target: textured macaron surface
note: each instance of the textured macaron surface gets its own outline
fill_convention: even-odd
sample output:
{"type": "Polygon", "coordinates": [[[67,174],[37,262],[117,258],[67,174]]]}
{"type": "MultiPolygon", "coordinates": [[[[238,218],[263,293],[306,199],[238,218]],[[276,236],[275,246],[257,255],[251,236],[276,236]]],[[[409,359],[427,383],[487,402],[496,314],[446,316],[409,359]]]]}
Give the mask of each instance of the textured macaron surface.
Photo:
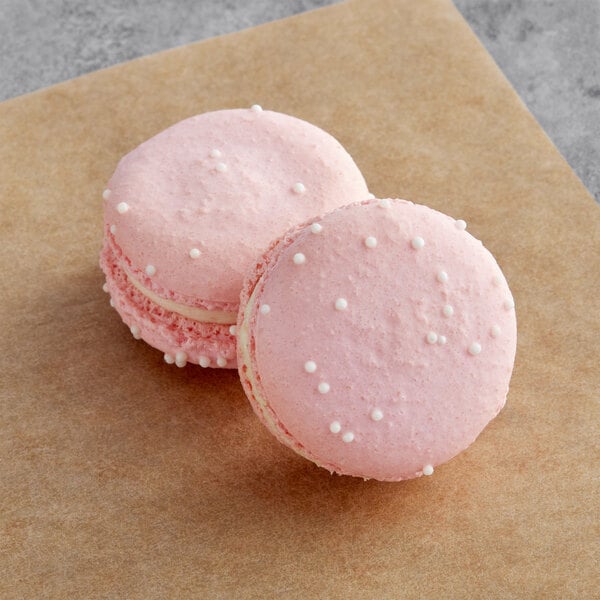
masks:
{"type": "Polygon", "coordinates": [[[157,305],[134,285],[120,265],[122,257],[115,255],[112,245],[106,241],[100,256],[100,264],[106,276],[106,282],[103,289],[110,294],[110,303],[117,311],[135,339],[141,339],[164,353],[165,361],[175,363],[179,366],[184,366],[188,361],[206,367],[217,367],[236,368],[236,341],[231,326],[212,322],[200,322],[157,305]]]}
{"type": "Polygon", "coordinates": [[[191,117],[172,126],[140,145],[121,160],[105,192],[105,222],[114,242],[126,258],[129,272],[154,292],[184,304],[204,306],[210,309],[236,310],[244,275],[270,243],[292,226],[350,201],[364,200],[369,194],[364,179],[350,156],[332,136],[315,126],[294,117],[254,107],[250,109],[223,110],[191,117]]]}
{"type": "Polygon", "coordinates": [[[338,209],[310,226],[298,230],[267,255],[258,275],[248,280],[237,330],[245,329],[238,342],[238,361],[244,385],[256,411],[279,439],[318,464],[339,473],[385,480],[399,480],[426,474],[470,445],[505,403],[516,350],[516,320],[512,295],[496,260],[481,242],[465,231],[465,223],[428,208],[400,200],[375,200],[338,209]]]}

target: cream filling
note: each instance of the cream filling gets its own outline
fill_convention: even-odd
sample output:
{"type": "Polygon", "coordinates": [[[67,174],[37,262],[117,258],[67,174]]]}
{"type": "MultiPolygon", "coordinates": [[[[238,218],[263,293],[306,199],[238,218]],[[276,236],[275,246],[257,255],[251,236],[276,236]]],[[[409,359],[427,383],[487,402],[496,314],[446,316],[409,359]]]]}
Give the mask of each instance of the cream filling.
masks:
{"type": "Polygon", "coordinates": [[[229,325],[235,324],[237,319],[237,314],[233,312],[221,311],[212,311],[196,307],[192,307],[178,303],[168,299],[163,298],[144,286],[138,281],[125,269],[127,277],[132,285],[153,302],[158,305],[170,311],[199,322],[229,325]]]}
{"type": "Polygon", "coordinates": [[[313,457],[309,455],[298,445],[290,435],[286,435],[282,429],[281,424],[274,419],[272,413],[268,408],[268,404],[261,392],[261,387],[257,380],[252,366],[252,362],[250,354],[250,327],[251,317],[255,303],[255,293],[259,286],[257,285],[247,302],[244,313],[244,317],[241,326],[237,331],[238,339],[238,347],[240,351],[242,361],[243,371],[251,386],[253,398],[268,428],[271,432],[279,441],[292,449],[305,458],[321,466],[324,466],[313,457]]]}

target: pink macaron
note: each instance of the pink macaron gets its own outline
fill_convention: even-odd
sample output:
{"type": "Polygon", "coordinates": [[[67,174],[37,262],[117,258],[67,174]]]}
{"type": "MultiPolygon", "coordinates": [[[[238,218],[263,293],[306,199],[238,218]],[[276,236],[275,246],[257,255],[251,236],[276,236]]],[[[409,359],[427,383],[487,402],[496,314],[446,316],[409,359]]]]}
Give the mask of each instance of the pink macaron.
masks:
{"type": "Polygon", "coordinates": [[[181,121],[140,145],[121,160],[104,193],[105,238],[99,262],[106,276],[105,290],[110,293],[111,302],[133,334],[163,352],[165,361],[182,366],[189,362],[212,367],[236,368],[235,326],[243,278],[272,241],[293,226],[349,202],[369,197],[363,176],[348,153],[330,134],[300,119],[263,109],[256,105],[249,109],[224,110],[203,114],[181,121]]]}
{"type": "Polygon", "coordinates": [[[516,320],[512,294],[494,256],[466,230],[466,223],[426,207],[402,200],[370,200],[340,208],[309,224],[291,230],[269,249],[245,281],[238,320],[238,363],[243,386],[258,417],[281,442],[331,472],[395,482],[433,473],[433,469],[467,448],[504,406],[513,366],[516,346],[516,320]]]}

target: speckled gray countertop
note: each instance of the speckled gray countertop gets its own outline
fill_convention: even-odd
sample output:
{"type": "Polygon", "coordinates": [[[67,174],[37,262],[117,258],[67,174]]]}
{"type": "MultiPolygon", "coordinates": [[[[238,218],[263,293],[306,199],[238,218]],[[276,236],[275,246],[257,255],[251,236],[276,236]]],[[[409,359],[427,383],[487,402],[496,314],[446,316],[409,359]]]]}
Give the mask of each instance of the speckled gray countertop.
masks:
{"type": "MultiPolygon", "coordinates": [[[[226,0],[13,0],[0,0],[0,101],[136,57],[331,4],[334,0],[226,0]]],[[[457,6],[539,122],[593,195],[600,203],[600,0],[454,0],[457,6]]]]}

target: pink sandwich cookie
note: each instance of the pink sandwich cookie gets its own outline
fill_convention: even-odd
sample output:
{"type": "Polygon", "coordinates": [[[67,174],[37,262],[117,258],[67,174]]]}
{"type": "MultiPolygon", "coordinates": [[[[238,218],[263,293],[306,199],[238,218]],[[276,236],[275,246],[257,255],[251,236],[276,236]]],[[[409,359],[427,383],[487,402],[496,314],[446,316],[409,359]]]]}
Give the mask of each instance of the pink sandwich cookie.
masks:
{"type": "Polygon", "coordinates": [[[516,322],[513,298],[503,274],[490,252],[465,230],[466,223],[407,200],[370,200],[338,209],[307,226],[294,228],[272,246],[245,282],[238,321],[238,363],[243,386],[257,415],[282,443],[331,472],[394,482],[433,473],[433,469],[468,447],[505,403],[516,350],[516,322]]]}
{"type": "Polygon", "coordinates": [[[243,277],[272,241],[293,226],[348,202],[366,199],[369,194],[363,177],[348,153],[330,134],[300,119],[255,107],[248,109],[224,110],[192,117],[174,125],[140,145],[121,160],[104,193],[105,239],[99,262],[106,276],[105,290],[111,294],[111,302],[134,335],[165,353],[165,361],[182,366],[189,362],[212,367],[236,368],[235,326],[243,277]]]}

